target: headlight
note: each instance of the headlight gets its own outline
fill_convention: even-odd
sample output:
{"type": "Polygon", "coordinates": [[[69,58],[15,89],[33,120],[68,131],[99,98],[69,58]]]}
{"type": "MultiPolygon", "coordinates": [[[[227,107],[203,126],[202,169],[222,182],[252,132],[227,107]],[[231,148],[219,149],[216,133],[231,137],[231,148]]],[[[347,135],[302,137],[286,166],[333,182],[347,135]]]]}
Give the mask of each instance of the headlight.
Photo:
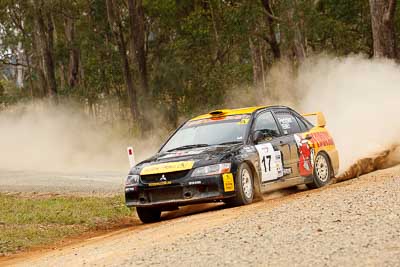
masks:
{"type": "Polygon", "coordinates": [[[127,179],[126,180],[126,185],[137,185],[139,182],[139,175],[128,175],[127,179]]]}
{"type": "Polygon", "coordinates": [[[232,163],[223,163],[221,164],[211,165],[197,168],[194,170],[191,176],[193,177],[204,176],[220,174],[230,172],[231,164],[232,163]]]}

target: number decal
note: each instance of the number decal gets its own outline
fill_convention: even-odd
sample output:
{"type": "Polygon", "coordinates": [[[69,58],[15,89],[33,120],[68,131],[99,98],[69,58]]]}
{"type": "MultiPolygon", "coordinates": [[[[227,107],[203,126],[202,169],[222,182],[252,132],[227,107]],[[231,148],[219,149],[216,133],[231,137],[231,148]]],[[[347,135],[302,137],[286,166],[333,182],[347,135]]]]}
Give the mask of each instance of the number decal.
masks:
{"type": "Polygon", "coordinates": [[[281,151],[274,151],[273,147],[271,143],[266,143],[264,144],[260,144],[255,146],[258,152],[260,160],[261,178],[262,182],[265,182],[277,179],[283,175],[282,171],[283,167],[281,156],[281,151]]]}
{"type": "Polygon", "coordinates": [[[271,170],[271,160],[272,156],[270,155],[266,155],[268,156],[263,156],[262,159],[263,166],[264,168],[264,172],[272,171],[271,170]],[[268,170],[266,164],[266,163],[266,159],[268,159],[268,170]]]}
{"type": "Polygon", "coordinates": [[[263,156],[261,161],[264,168],[264,172],[267,172],[265,160],[265,156],[263,156]]]}
{"type": "Polygon", "coordinates": [[[267,155],[266,157],[269,161],[268,162],[269,167],[269,171],[271,171],[271,160],[272,156],[271,155],[267,155]]]}

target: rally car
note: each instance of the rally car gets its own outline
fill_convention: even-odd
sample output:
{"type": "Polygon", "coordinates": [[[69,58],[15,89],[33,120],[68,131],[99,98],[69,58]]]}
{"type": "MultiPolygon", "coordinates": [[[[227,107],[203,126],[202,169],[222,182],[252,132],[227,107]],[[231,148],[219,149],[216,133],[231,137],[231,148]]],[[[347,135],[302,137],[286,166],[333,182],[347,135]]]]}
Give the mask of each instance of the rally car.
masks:
{"type": "Polygon", "coordinates": [[[301,115],[289,107],[283,106],[259,106],[239,109],[228,109],[216,110],[189,120],[178,128],[161,147],[157,154],[133,167],[127,178],[125,188],[125,198],[127,207],[135,207],[141,222],[148,223],[160,220],[162,211],[177,209],[180,206],[197,203],[221,201],[234,205],[243,205],[248,204],[261,197],[262,193],[288,187],[304,184],[311,188],[326,186],[337,173],[339,168],[338,152],[331,136],[325,127],[326,123],[323,114],[319,112],[301,115]],[[304,117],[316,116],[315,125],[304,117]]]}

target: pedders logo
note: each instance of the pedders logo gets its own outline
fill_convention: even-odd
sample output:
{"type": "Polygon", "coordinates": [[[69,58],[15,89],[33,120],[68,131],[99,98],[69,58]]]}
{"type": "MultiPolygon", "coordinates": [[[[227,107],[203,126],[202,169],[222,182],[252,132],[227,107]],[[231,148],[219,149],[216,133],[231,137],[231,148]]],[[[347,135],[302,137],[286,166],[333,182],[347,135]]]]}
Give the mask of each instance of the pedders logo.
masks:
{"type": "Polygon", "coordinates": [[[326,132],[317,132],[315,133],[310,133],[309,135],[312,137],[311,142],[316,145],[316,146],[321,147],[327,146],[334,145],[334,142],[331,136],[326,132]]]}

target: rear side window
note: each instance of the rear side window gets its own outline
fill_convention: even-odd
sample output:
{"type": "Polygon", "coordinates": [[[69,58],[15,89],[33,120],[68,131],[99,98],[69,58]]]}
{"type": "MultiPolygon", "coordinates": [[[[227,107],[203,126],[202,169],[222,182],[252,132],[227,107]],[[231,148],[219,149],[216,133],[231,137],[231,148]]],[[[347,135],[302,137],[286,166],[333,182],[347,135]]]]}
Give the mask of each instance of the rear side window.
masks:
{"type": "Polygon", "coordinates": [[[295,115],[295,117],[300,127],[301,131],[302,132],[303,132],[307,131],[309,127],[308,127],[304,121],[302,119],[295,115]]]}
{"type": "Polygon", "coordinates": [[[279,111],[275,112],[277,120],[281,127],[283,131],[283,134],[287,135],[288,134],[292,134],[302,132],[302,131],[296,119],[290,112],[284,111],[279,111]]]}

